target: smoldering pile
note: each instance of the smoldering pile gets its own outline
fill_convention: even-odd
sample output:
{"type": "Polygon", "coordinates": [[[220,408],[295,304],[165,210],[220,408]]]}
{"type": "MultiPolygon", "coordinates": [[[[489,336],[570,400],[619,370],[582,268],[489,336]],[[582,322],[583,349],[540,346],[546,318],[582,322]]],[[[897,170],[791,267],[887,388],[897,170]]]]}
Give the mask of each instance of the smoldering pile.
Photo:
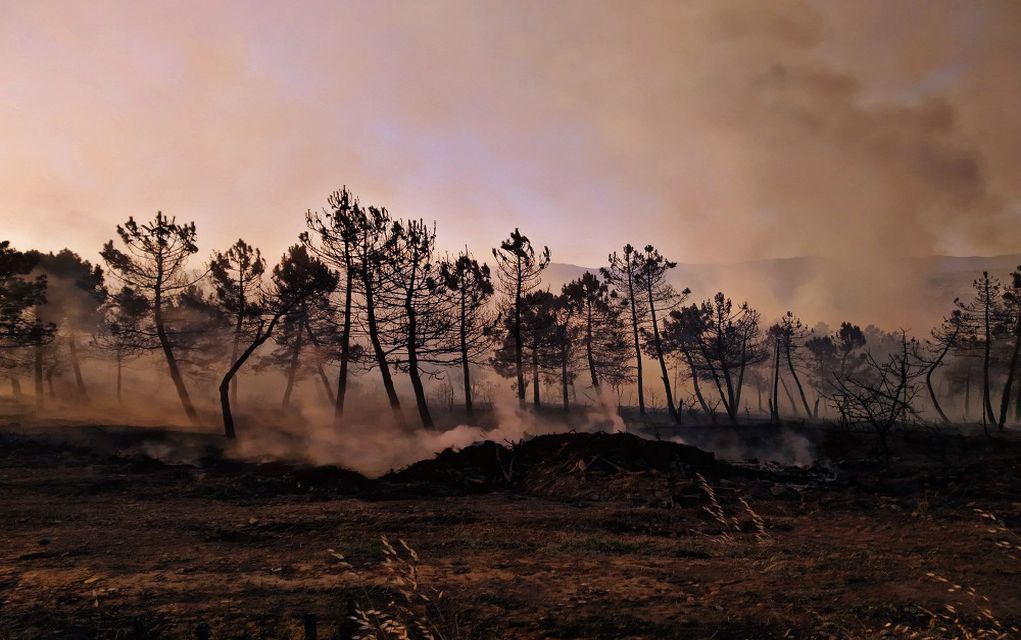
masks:
{"type": "Polygon", "coordinates": [[[624,500],[642,502],[670,502],[687,494],[695,473],[707,473],[718,466],[714,454],[686,445],[673,442],[648,440],[626,433],[572,433],[543,435],[505,445],[490,441],[480,442],[461,449],[447,449],[431,459],[418,462],[383,478],[384,482],[416,485],[424,489],[457,493],[511,489],[534,495],[591,500],[624,500]]]}
{"type": "Polygon", "coordinates": [[[344,496],[371,500],[408,499],[501,491],[575,501],[619,501],[658,507],[699,505],[703,498],[697,473],[721,483],[761,484],[764,491],[778,483],[803,486],[817,480],[817,469],[739,464],[718,461],[714,453],[673,441],[645,439],[630,433],[582,432],[554,433],[501,443],[486,439],[463,447],[449,447],[432,457],[374,479],[341,467],[280,459],[243,460],[233,457],[216,439],[199,434],[159,430],[90,427],[83,429],[63,429],[58,433],[7,433],[0,437],[0,450],[33,451],[42,456],[67,449],[97,463],[125,469],[125,482],[152,484],[154,492],[166,482],[187,479],[192,494],[223,499],[248,499],[281,495],[300,495],[321,501],[344,496]]]}

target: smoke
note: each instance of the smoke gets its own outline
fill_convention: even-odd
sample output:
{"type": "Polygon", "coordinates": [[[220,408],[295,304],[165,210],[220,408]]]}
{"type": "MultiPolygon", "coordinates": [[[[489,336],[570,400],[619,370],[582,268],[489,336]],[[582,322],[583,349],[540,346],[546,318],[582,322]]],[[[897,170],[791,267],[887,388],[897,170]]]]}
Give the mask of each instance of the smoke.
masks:
{"type": "Polygon", "coordinates": [[[669,439],[674,442],[696,446],[704,450],[713,452],[718,458],[727,461],[744,462],[752,460],[775,463],[787,466],[811,466],[820,462],[818,444],[808,437],[814,433],[809,431],[800,432],[789,429],[757,426],[758,433],[748,429],[693,428],[687,430],[684,437],[676,436],[669,439]]]}
{"type": "Polygon", "coordinates": [[[622,242],[653,243],[682,263],[721,263],[803,254],[830,259],[795,291],[780,292],[790,305],[763,294],[753,273],[730,286],[756,305],[797,306],[806,317],[828,307],[858,315],[923,304],[915,291],[925,276],[901,258],[934,254],[992,254],[1017,248],[1021,125],[1012,106],[1021,100],[1019,5],[1009,0],[974,3],[935,0],[920,8],[909,3],[709,0],[697,2],[454,2],[358,4],[310,3],[297,13],[284,4],[201,3],[188,10],[150,5],[22,3],[9,7],[0,28],[0,80],[9,92],[0,109],[0,129],[7,151],[0,160],[0,208],[18,245],[57,249],[66,240],[88,257],[124,218],[159,208],[198,222],[203,251],[225,246],[241,235],[270,255],[280,253],[302,226],[301,213],[343,182],[402,216],[435,218],[445,247],[471,246],[482,254],[516,224],[554,251],[554,260],[595,265],[622,242]]]}
{"type": "MultiPolygon", "coordinates": [[[[244,426],[244,433],[228,453],[239,458],[253,460],[284,459],[320,465],[332,464],[355,470],[369,476],[378,476],[432,456],[448,448],[460,449],[484,440],[510,444],[538,435],[570,431],[608,431],[625,430],[623,421],[618,415],[615,396],[606,392],[599,395],[599,403],[579,408],[569,416],[538,412],[521,404],[505,383],[492,396],[491,411],[482,411],[481,426],[458,424],[432,431],[419,428],[417,416],[405,410],[399,423],[390,409],[373,398],[355,398],[355,410],[347,411],[341,425],[334,427],[331,413],[321,402],[295,416],[265,410],[253,412],[263,417],[244,426]]],[[[445,416],[439,415],[441,425],[445,416]]]]}

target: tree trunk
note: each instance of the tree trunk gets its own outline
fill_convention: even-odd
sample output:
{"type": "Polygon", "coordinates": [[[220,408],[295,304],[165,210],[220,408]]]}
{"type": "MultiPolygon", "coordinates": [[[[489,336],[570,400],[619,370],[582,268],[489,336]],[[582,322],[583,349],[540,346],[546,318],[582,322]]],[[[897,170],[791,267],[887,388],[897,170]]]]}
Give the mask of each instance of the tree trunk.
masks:
{"type": "MultiPolygon", "coordinates": [[[[522,269],[521,257],[518,255],[515,289],[514,312],[514,329],[515,361],[518,391],[519,403],[523,406],[525,402],[524,369],[523,362],[523,343],[521,331],[521,316],[523,276],[522,269]]],[[[538,392],[536,389],[534,397],[538,398],[538,392]]],[[[539,402],[536,398],[536,406],[539,402]]]]}
{"type": "MultiPolygon", "coordinates": [[[[239,313],[236,321],[231,353],[231,363],[237,360],[243,325],[243,315],[239,313]]],[[[238,397],[238,379],[236,376],[231,379],[231,398],[232,402],[237,403],[238,397]]]]}
{"type": "Polygon", "coordinates": [[[569,411],[569,388],[568,361],[569,353],[566,345],[562,347],[561,358],[561,371],[562,393],[562,400],[564,411],[569,411]]]}
{"type": "Polygon", "coordinates": [[[926,378],[927,387],[930,397],[931,403],[943,422],[946,424],[951,424],[951,420],[947,417],[940,404],[936,393],[932,383],[932,374],[935,368],[931,368],[927,371],[926,378]]]}
{"type": "Polygon", "coordinates": [[[116,395],[118,404],[123,404],[122,395],[122,375],[123,357],[119,352],[116,357],[116,395]]]}
{"type": "Polygon", "coordinates": [[[645,406],[642,356],[640,344],[637,304],[635,298],[634,284],[631,266],[629,262],[628,269],[628,292],[632,321],[633,339],[636,358],[637,390],[640,415],[644,417],[646,412],[645,406]]]}
{"type": "Polygon", "coordinates": [[[379,336],[374,303],[374,299],[371,279],[366,276],[365,282],[366,316],[370,339],[377,362],[385,391],[392,411],[398,423],[403,425],[403,416],[400,410],[400,403],[389,368],[385,353],[379,336]]]}
{"type": "Polygon", "coordinates": [[[651,285],[647,289],[650,307],[651,321],[653,329],[653,343],[661,370],[661,375],[664,386],[667,406],[669,414],[675,424],[680,424],[680,419],[673,401],[673,396],[671,388],[668,369],[665,362],[665,357],[662,348],[659,331],[654,300],[651,285]]]}
{"type": "Polygon", "coordinates": [[[789,402],[791,408],[792,414],[796,417],[798,417],[798,409],[796,403],[792,394],[785,380],[781,376],[780,381],[781,385],[789,402]]]}
{"type": "Polygon", "coordinates": [[[418,366],[417,356],[409,353],[409,374],[423,428],[431,430],[434,429],[434,423],[428,405],[418,366]]]}
{"type": "Polygon", "coordinates": [[[317,373],[323,386],[329,405],[335,407],[336,401],[333,389],[320,359],[320,344],[315,334],[312,329],[310,322],[305,322],[305,333],[314,349],[316,353],[315,364],[317,373]]]}
{"type": "Polygon", "coordinates": [[[984,317],[984,331],[985,337],[983,367],[983,387],[982,391],[983,395],[983,425],[996,421],[991,402],[990,362],[991,358],[991,328],[989,279],[987,274],[984,281],[985,294],[984,317]]]}
{"type": "Polygon", "coordinates": [[[720,379],[721,375],[716,369],[703,342],[700,338],[698,342],[700,350],[708,368],[719,397],[723,405],[728,416],[728,420],[734,425],[737,426],[736,409],[732,402],[732,387],[728,377],[727,382],[728,391],[725,393],[720,379]]]}
{"type": "Polygon", "coordinates": [[[779,401],[779,397],[778,393],[779,381],[780,339],[776,337],[774,348],[774,358],[773,375],[771,399],[770,403],[771,417],[771,421],[775,423],[779,423],[780,419],[778,399],[779,401]]]}
{"type": "Polygon", "coordinates": [[[234,420],[231,409],[229,392],[230,382],[245,362],[271,335],[281,315],[275,315],[266,327],[264,332],[261,323],[252,343],[242,353],[225,374],[219,386],[219,393],[223,423],[226,437],[233,440],[236,436],[234,420]]]}
{"type": "Polygon", "coordinates": [[[154,307],[154,320],[160,345],[166,360],[171,378],[174,384],[183,408],[190,422],[195,425],[199,425],[199,419],[184,382],[165,329],[162,314],[162,283],[158,282],[156,286],[156,291],[154,307]]]}
{"type": "Polygon", "coordinates": [[[470,367],[467,340],[467,303],[463,283],[461,287],[460,310],[460,318],[459,331],[464,397],[466,415],[468,419],[472,419],[474,414],[471,383],[470,376],[470,367]]]}
{"type": "Polygon", "coordinates": [[[942,420],[946,424],[950,424],[951,422],[944,412],[939,402],[936,392],[932,383],[932,376],[941,364],[945,356],[949,350],[953,342],[953,336],[947,342],[945,347],[932,365],[928,369],[926,373],[926,383],[930,398],[934,408],[942,420]]]}
{"type": "Polygon", "coordinates": [[[593,389],[599,391],[599,384],[593,350],[593,322],[591,301],[587,301],[586,340],[586,356],[593,389]]]}
{"type": "Polygon", "coordinates": [[[405,300],[405,311],[408,323],[406,345],[408,360],[408,371],[423,428],[431,430],[435,428],[428,405],[421,378],[417,356],[417,313],[413,303],[412,297],[415,285],[415,271],[413,270],[411,276],[408,295],[405,300]]]}
{"type": "Polygon", "coordinates": [[[694,365],[694,361],[690,353],[685,349],[681,349],[689,368],[691,375],[693,390],[698,401],[703,411],[710,420],[712,424],[716,424],[716,419],[715,415],[710,409],[703,395],[700,387],[698,374],[694,365]]]}
{"type": "Polygon", "coordinates": [[[1018,385],[1018,389],[1016,397],[1015,402],[1014,418],[1016,422],[1021,421],[1021,385],[1018,385]]]}
{"type": "Polygon", "coordinates": [[[1002,432],[1004,430],[1010,401],[1010,395],[1014,381],[1019,352],[1021,349],[1021,312],[1019,312],[1018,321],[1015,325],[1015,342],[1010,361],[1007,377],[1002,395],[999,418],[997,424],[998,430],[1002,432]]]}
{"type": "Polygon", "coordinates": [[[35,398],[36,408],[41,410],[44,405],[43,367],[43,360],[42,345],[37,344],[34,348],[34,368],[35,398]]]}
{"type": "Polygon", "coordinates": [[[77,391],[80,397],[83,401],[88,402],[89,397],[81,370],[80,361],[78,355],[76,340],[76,334],[72,331],[69,336],[69,353],[73,371],[75,378],[77,391]]]}
{"type": "Polygon", "coordinates": [[[810,418],[812,414],[802,385],[793,364],[791,350],[789,341],[786,350],[786,358],[790,372],[799,392],[800,398],[804,407],[806,418],[810,418]]]}
{"type": "Polygon", "coordinates": [[[21,398],[22,394],[22,390],[19,377],[11,373],[9,377],[11,387],[12,395],[16,398],[21,398]]]}
{"type": "Polygon", "coordinates": [[[534,406],[538,408],[541,404],[540,398],[538,352],[538,343],[533,335],[532,356],[532,370],[533,402],[534,406]]]}
{"type": "Polygon", "coordinates": [[[350,340],[352,321],[351,317],[353,290],[353,278],[352,267],[348,253],[348,246],[345,242],[346,270],[344,308],[344,319],[341,340],[341,348],[339,370],[334,415],[334,426],[339,427],[343,416],[346,397],[346,392],[350,352],[350,340]]]}
{"type": "Polygon", "coordinates": [[[300,355],[303,345],[303,330],[305,321],[304,317],[298,320],[298,325],[295,337],[287,374],[287,380],[281,406],[285,409],[289,408],[291,398],[300,361],[300,355]]]}
{"type": "Polygon", "coordinates": [[[334,390],[324,369],[321,362],[317,360],[316,363],[316,369],[326,395],[326,399],[329,406],[335,406],[335,401],[334,390]]]}

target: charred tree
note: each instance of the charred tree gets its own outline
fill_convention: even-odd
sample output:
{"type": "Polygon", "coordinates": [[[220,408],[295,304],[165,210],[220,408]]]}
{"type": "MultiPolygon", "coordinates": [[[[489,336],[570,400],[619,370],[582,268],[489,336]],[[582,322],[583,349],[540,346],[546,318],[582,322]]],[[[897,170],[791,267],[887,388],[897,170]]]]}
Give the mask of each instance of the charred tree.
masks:
{"type": "Polygon", "coordinates": [[[603,278],[618,294],[621,304],[625,305],[629,311],[633,342],[633,355],[635,362],[637,392],[640,415],[644,417],[646,413],[641,341],[640,337],[641,333],[640,329],[648,312],[646,306],[638,301],[642,291],[636,277],[642,267],[641,256],[631,244],[625,244],[621,254],[613,253],[608,256],[608,266],[600,269],[603,278]]]}
{"type": "Polygon", "coordinates": [[[303,245],[296,245],[291,247],[272,272],[270,290],[258,294],[258,303],[253,307],[260,310],[260,316],[248,344],[230,366],[220,381],[219,392],[223,424],[226,437],[232,439],[236,437],[235,423],[231,407],[229,390],[231,381],[244,364],[272,335],[280,320],[294,309],[316,295],[326,295],[337,286],[337,276],[320,260],[309,257],[303,245]]]}
{"type": "Polygon", "coordinates": [[[666,403],[669,415],[675,423],[679,423],[680,416],[675,405],[660,332],[658,315],[666,314],[683,303],[690,293],[688,289],[678,292],[667,282],[666,273],[676,267],[676,263],[668,260],[651,245],[647,245],[637,256],[635,282],[643,297],[648,315],[648,326],[643,328],[646,351],[657,360],[661,371],[661,380],[664,387],[666,403]]]}
{"type": "Polygon", "coordinates": [[[516,380],[519,401],[523,406],[525,397],[525,389],[523,355],[522,317],[524,298],[539,286],[542,272],[550,263],[550,253],[548,247],[543,247],[542,251],[537,254],[529,238],[520,233],[516,227],[508,239],[504,240],[499,247],[491,250],[495,259],[497,282],[501,291],[506,298],[506,311],[511,320],[509,328],[512,340],[516,380]]]}
{"type": "Polygon", "coordinates": [[[310,249],[342,276],[341,299],[339,304],[342,324],[338,337],[339,343],[339,369],[334,402],[334,424],[338,427],[343,418],[353,347],[353,313],[356,284],[359,280],[358,269],[368,252],[368,247],[374,243],[364,234],[379,234],[379,228],[371,224],[368,216],[357,199],[346,186],[328,196],[328,208],[318,213],[308,212],[305,217],[308,231],[302,234],[302,240],[310,249]]]}
{"type": "Polygon", "coordinates": [[[101,254],[112,274],[149,300],[156,334],[167,364],[170,375],[186,415],[193,424],[198,424],[198,416],[182,376],[165,320],[166,305],[171,297],[193,284],[199,278],[189,278],[186,272],[187,259],[197,251],[195,223],[179,224],[159,211],[152,221],[140,224],[130,217],[124,225],[116,226],[124,250],[116,248],[112,240],[106,243],[101,254]]]}
{"type": "Polygon", "coordinates": [[[466,415],[470,420],[474,415],[474,409],[470,365],[481,363],[483,354],[490,350],[496,319],[489,309],[489,301],[494,292],[489,265],[478,262],[466,249],[455,258],[446,260],[441,264],[440,277],[444,287],[452,293],[456,302],[458,348],[463,381],[463,389],[466,415]]]}
{"type": "MultiPolygon", "coordinates": [[[[224,252],[215,252],[210,262],[209,271],[217,302],[225,315],[231,319],[233,326],[230,356],[230,362],[235,362],[238,358],[240,346],[246,335],[260,316],[260,311],[254,305],[254,301],[261,284],[262,277],[265,270],[265,262],[258,249],[240,239],[224,252]]],[[[238,376],[233,376],[231,389],[232,401],[236,404],[238,396],[238,376]]]]}

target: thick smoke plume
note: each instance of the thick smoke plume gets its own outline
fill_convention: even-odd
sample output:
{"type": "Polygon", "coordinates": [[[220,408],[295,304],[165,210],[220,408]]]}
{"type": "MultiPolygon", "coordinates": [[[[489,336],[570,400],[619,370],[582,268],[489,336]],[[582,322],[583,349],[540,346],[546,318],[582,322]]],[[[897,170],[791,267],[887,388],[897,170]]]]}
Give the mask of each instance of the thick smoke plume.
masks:
{"type": "Polygon", "coordinates": [[[731,286],[760,307],[796,307],[805,318],[833,305],[848,315],[924,303],[915,292],[929,274],[903,258],[935,254],[976,255],[1017,251],[1021,129],[1013,106],[1020,102],[1021,10],[1016,2],[830,3],[729,0],[722,2],[596,2],[309,4],[299,13],[282,4],[203,3],[192,10],[24,2],[7,8],[0,29],[0,82],[9,92],[0,107],[0,133],[7,151],[0,160],[0,207],[15,245],[53,249],[73,232],[76,250],[90,257],[117,221],[159,208],[198,222],[203,252],[234,241],[240,219],[253,227],[243,237],[275,256],[302,226],[301,213],[343,182],[400,214],[437,220],[447,246],[493,247],[512,221],[554,249],[554,260],[597,266],[606,253],[624,242],[649,241],[681,263],[724,263],[807,254],[830,259],[808,281],[777,299],[751,274],[731,286]]]}

